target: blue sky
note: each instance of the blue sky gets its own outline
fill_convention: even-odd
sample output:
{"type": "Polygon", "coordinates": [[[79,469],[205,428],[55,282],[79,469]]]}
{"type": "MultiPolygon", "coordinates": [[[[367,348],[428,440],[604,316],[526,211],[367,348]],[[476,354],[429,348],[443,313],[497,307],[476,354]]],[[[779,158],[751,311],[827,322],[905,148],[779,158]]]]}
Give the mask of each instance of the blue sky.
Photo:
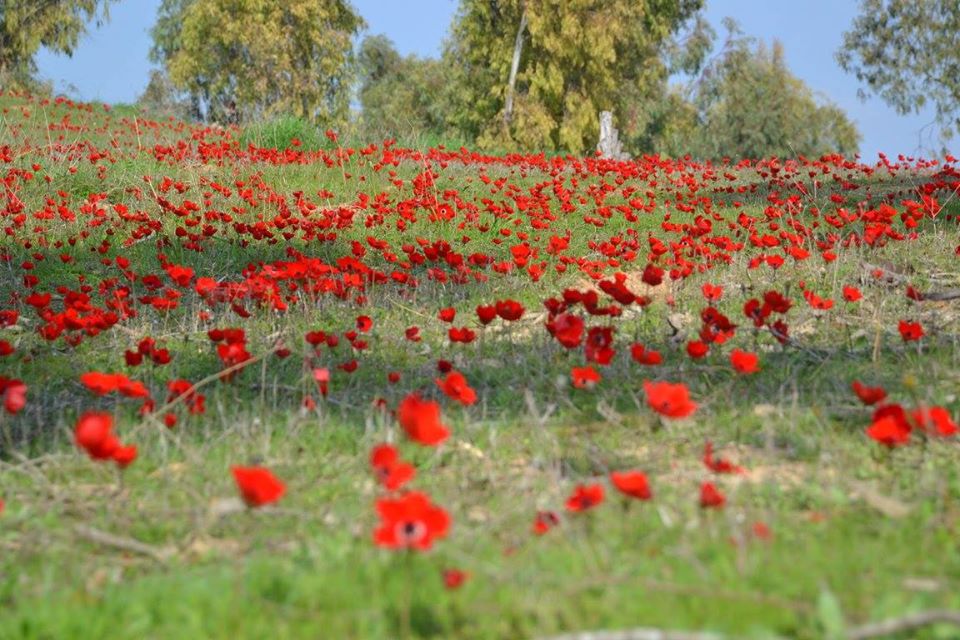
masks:
{"type": "MultiPolygon", "coordinates": [[[[746,34],[768,41],[777,38],[783,42],[789,68],[815,91],[837,103],[854,120],[863,136],[860,152],[865,159],[874,160],[878,151],[885,151],[888,155],[920,153],[923,142],[927,156],[940,147],[933,127],[923,128],[933,121],[932,110],[902,117],[876,97],[864,102],[857,97],[858,84],[855,78],[842,72],[832,56],[840,45],[842,32],[850,25],[857,11],[858,0],[805,0],[801,2],[778,0],[707,0],[706,15],[722,39],[721,19],[726,15],[737,19],[746,34]]],[[[71,58],[41,51],[37,59],[41,76],[54,81],[56,87],[85,99],[112,102],[131,102],[141,93],[147,81],[150,65],[147,56],[150,45],[149,30],[154,21],[159,0],[123,0],[111,7],[111,23],[88,33],[71,58]]],[[[353,0],[353,4],[368,23],[368,33],[384,33],[392,39],[401,53],[415,53],[422,56],[437,56],[457,6],[457,0],[353,0]]]]}

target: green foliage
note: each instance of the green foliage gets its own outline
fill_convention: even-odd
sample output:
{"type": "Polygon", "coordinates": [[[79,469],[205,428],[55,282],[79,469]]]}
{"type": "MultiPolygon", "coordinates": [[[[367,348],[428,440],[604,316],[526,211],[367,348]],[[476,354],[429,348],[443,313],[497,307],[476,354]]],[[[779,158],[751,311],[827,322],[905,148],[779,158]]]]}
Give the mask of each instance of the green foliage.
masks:
{"type": "Polygon", "coordinates": [[[920,110],[929,104],[934,107],[945,138],[949,138],[960,126],[960,49],[957,45],[957,35],[960,31],[960,4],[953,0],[862,0],[859,15],[848,32],[844,33],[842,45],[835,56],[844,70],[855,75],[859,81],[902,114],[920,110]]]}
{"type": "Polygon", "coordinates": [[[362,108],[362,130],[372,136],[390,136],[407,137],[418,134],[441,135],[445,132],[445,122],[448,114],[447,103],[443,100],[444,70],[441,61],[430,59],[421,59],[414,56],[401,57],[387,37],[380,34],[364,38],[361,44],[358,56],[361,79],[359,98],[362,108]]]}
{"type": "Polygon", "coordinates": [[[689,106],[683,107],[678,96],[668,96],[668,108],[661,110],[664,121],[661,134],[653,143],[658,150],[674,155],[688,154],[699,158],[791,156],[801,155],[817,157],[826,153],[852,154],[857,150],[860,137],[855,127],[840,108],[831,103],[819,103],[810,88],[790,72],[785,63],[782,45],[775,40],[771,49],[741,35],[735,23],[727,20],[729,35],[722,52],[688,88],[691,95],[689,106]]]}
{"type": "Polygon", "coordinates": [[[196,115],[189,100],[183,98],[163,70],[151,70],[150,80],[144,91],[138,98],[136,104],[139,109],[154,117],[173,117],[180,120],[189,120],[196,115]]]}
{"type": "Polygon", "coordinates": [[[348,113],[350,87],[353,77],[351,40],[363,25],[363,21],[344,0],[290,0],[282,3],[263,0],[165,0],[160,9],[158,24],[153,32],[155,43],[152,56],[165,63],[174,84],[204,104],[210,118],[229,121],[267,119],[283,114],[294,114],[303,120],[330,124],[343,121],[348,113]]]}
{"type": "MultiPolygon", "coordinates": [[[[462,0],[443,59],[450,78],[450,99],[455,106],[450,124],[469,137],[476,137],[485,147],[510,142],[523,148],[541,150],[564,149],[578,154],[596,144],[599,110],[608,109],[623,114],[629,105],[660,96],[668,73],[667,57],[677,59],[676,50],[666,44],[702,8],[702,0],[548,0],[526,3],[521,0],[462,0]],[[509,118],[503,113],[518,30],[523,39],[517,77],[514,109],[509,118]]],[[[627,130],[645,124],[629,122],[627,130]]]]}
{"type": "Polygon", "coordinates": [[[260,147],[282,149],[294,148],[309,149],[317,149],[324,146],[324,139],[316,126],[301,119],[289,116],[282,116],[267,122],[253,124],[244,128],[238,141],[244,146],[251,144],[260,147]]]}
{"type": "Polygon", "coordinates": [[[55,52],[71,55],[81,36],[85,33],[88,22],[95,19],[98,25],[108,18],[107,6],[111,0],[4,0],[0,5],[0,84],[28,85],[35,69],[34,56],[42,45],[55,52]]]}

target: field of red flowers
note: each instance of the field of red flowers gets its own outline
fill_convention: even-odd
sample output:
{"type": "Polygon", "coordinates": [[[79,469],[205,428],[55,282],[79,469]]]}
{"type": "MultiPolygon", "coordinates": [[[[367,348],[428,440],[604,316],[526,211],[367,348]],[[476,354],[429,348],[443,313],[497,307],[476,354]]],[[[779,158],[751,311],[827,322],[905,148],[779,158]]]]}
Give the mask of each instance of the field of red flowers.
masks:
{"type": "MultiPolygon", "coordinates": [[[[643,627],[710,631],[705,637],[888,637],[869,623],[896,617],[909,627],[909,613],[960,608],[960,454],[956,434],[960,284],[960,174],[954,159],[883,158],[870,165],[836,156],[708,163],[645,156],[631,161],[408,149],[393,141],[353,144],[328,131],[324,148],[243,146],[238,130],[153,121],[98,105],[0,94],[0,551],[0,638],[302,637],[307,638],[527,638],[584,630],[643,627]]],[[[927,625],[897,637],[952,637],[948,626],[927,625]]]]}

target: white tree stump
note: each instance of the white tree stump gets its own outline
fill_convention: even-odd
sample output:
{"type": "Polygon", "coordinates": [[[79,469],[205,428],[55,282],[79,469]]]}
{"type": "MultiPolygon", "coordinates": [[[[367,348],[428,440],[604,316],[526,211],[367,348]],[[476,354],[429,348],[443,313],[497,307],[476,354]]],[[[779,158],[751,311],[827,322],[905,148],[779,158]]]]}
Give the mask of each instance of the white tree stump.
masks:
{"type": "Polygon", "coordinates": [[[613,114],[609,111],[600,111],[600,134],[597,149],[600,153],[602,158],[617,160],[629,160],[631,156],[623,151],[621,143],[619,140],[617,129],[613,127],[613,114]]]}

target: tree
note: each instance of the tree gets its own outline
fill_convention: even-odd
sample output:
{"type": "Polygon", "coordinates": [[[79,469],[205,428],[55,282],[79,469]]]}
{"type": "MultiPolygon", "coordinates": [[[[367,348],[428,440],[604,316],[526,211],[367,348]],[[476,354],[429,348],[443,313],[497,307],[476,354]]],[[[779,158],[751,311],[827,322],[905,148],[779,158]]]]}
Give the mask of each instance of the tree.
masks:
{"type": "Polygon", "coordinates": [[[108,18],[108,5],[111,0],[3,0],[0,4],[0,78],[19,83],[28,83],[36,69],[34,57],[42,45],[55,52],[71,55],[90,22],[95,20],[97,27],[108,18]]]}
{"type": "Polygon", "coordinates": [[[843,37],[843,44],[836,54],[839,64],[900,113],[918,112],[928,104],[933,104],[945,139],[960,128],[960,4],[955,0],[861,0],[860,14],[843,37]]]}
{"type": "Polygon", "coordinates": [[[783,157],[800,155],[815,156],[836,152],[847,154],[855,153],[861,136],[840,108],[829,102],[818,102],[813,92],[803,81],[791,74],[785,63],[782,44],[775,40],[771,49],[742,35],[734,21],[726,19],[729,34],[721,52],[687,88],[691,108],[681,109],[674,96],[670,111],[675,115],[672,126],[685,134],[661,138],[659,150],[675,155],[690,154],[701,158],[740,157],[759,158],[773,155],[783,157]],[[688,123],[678,123],[677,118],[688,118],[688,123]]]}
{"type": "Polygon", "coordinates": [[[349,109],[349,92],[354,73],[352,39],[364,25],[346,0],[163,0],[155,29],[153,59],[165,62],[174,85],[203,103],[209,117],[218,120],[233,120],[274,117],[280,114],[293,114],[307,121],[333,124],[345,119],[349,109]]]}
{"type": "Polygon", "coordinates": [[[144,91],[137,99],[136,106],[147,114],[156,117],[167,117],[171,116],[179,120],[185,120],[195,117],[190,101],[183,99],[182,95],[176,89],[165,72],[155,68],[150,74],[150,79],[144,91]]]}
{"type": "Polygon", "coordinates": [[[518,146],[528,149],[565,149],[579,154],[596,144],[599,110],[611,110],[622,116],[634,101],[659,97],[669,71],[665,57],[667,43],[701,10],[703,0],[462,0],[443,57],[450,79],[450,98],[455,107],[450,124],[469,138],[478,138],[481,144],[518,146]],[[518,70],[511,73],[515,58],[518,70]],[[507,110],[508,95],[513,108],[507,110]]]}
{"type": "Polygon", "coordinates": [[[408,136],[422,133],[440,135],[444,133],[445,123],[445,104],[442,98],[445,73],[440,61],[413,56],[401,57],[388,37],[381,35],[365,37],[359,49],[358,59],[361,81],[359,96],[362,112],[362,125],[366,132],[377,135],[398,136],[408,136]]]}

